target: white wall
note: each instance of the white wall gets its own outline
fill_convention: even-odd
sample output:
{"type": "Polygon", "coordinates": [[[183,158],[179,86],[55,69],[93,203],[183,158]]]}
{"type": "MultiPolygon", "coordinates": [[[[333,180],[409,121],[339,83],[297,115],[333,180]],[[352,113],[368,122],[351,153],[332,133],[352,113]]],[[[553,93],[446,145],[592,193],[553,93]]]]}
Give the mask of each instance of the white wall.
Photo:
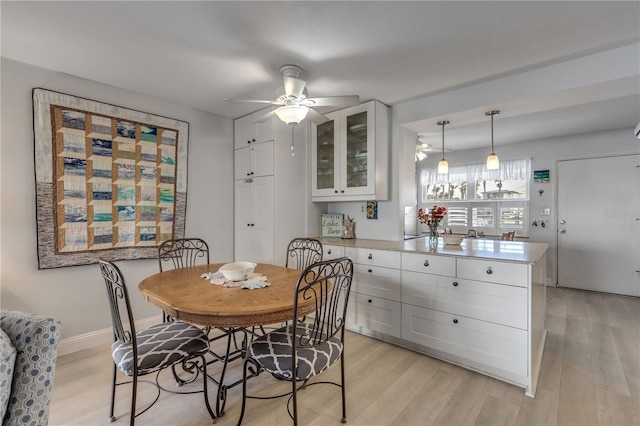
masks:
{"type": "MultiPolygon", "coordinates": [[[[188,179],[186,235],[202,237],[209,243],[213,262],[233,260],[233,124],[232,120],[180,105],[79,78],[2,58],[1,64],[0,215],[0,306],[4,309],[15,309],[55,316],[62,320],[62,339],[109,328],[111,324],[104,285],[96,265],[82,266],[43,270],[37,270],[33,127],[32,122],[32,89],[38,87],[190,122],[189,135],[188,179]]],[[[157,260],[118,261],[127,281],[136,318],[141,319],[159,315],[159,310],[143,300],[137,289],[138,281],[158,271],[157,260]]]]}

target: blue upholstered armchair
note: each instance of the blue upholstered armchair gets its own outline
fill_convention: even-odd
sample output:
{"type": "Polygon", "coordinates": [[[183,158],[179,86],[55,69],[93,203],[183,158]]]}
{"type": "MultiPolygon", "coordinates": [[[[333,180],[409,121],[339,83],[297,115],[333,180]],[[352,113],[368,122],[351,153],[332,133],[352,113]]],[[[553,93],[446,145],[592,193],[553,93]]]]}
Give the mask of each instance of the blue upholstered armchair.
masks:
{"type": "Polygon", "coordinates": [[[32,314],[15,311],[0,310],[0,417],[3,426],[14,425],[46,425],[48,421],[49,408],[53,387],[58,344],[60,336],[60,320],[36,314],[32,314]]]}

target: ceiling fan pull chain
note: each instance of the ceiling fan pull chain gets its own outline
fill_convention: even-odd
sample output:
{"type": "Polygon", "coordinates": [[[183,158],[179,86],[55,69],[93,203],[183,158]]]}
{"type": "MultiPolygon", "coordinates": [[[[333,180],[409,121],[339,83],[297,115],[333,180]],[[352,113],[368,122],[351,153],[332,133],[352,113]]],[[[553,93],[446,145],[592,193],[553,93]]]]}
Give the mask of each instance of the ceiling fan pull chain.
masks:
{"type": "Polygon", "coordinates": [[[291,156],[293,157],[295,156],[294,145],[294,133],[295,125],[291,125],[292,134],[291,141],[291,156]]]}

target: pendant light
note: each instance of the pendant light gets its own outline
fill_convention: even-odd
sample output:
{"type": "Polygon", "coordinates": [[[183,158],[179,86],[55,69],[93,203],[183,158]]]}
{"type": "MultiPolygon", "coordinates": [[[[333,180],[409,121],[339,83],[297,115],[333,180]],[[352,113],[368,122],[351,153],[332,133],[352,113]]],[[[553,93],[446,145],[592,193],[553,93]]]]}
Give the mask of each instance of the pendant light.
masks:
{"type": "Polygon", "coordinates": [[[491,117],[491,154],[487,158],[486,166],[487,170],[499,170],[499,160],[498,156],[494,153],[494,136],[493,127],[494,115],[499,114],[500,110],[490,110],[484,114],[491,117]]]}
{"type": "Polygon", "coordinates": [[[444,156],[444,129],[445,125],[449,124],[450,122],[446,120],[442,120],[444,121],[439,121],[437,124],[442,127],[442,158],[438,164],[437,174],[448,174],[449,168],[448,162],[447,161],[444,156]]]}

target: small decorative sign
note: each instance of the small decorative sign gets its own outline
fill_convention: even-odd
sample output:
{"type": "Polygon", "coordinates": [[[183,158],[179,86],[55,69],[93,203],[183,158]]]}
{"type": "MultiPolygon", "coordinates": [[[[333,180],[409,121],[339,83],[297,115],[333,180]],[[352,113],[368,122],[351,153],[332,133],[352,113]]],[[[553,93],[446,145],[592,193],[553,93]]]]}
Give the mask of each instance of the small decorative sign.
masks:
{"type": "Polygon", "coordinates": [[[549,170],[537,170],[533,172],[533,177],[534,183],[547,183],[550,181],[549,174],[549,170]]]}
{"type": "Polygon", "coordinates": [[[367,201],[367,219],[371,219],[376,220],[378,219],[378,202],[376,201],[367,201]]]}
{"type": "Polygon", "coordinates": [[[334,237],[339,238],[341,237],[344,215],[342,214],[320,214],[319,225],[320,233],[320,237],[334,237]]]}

